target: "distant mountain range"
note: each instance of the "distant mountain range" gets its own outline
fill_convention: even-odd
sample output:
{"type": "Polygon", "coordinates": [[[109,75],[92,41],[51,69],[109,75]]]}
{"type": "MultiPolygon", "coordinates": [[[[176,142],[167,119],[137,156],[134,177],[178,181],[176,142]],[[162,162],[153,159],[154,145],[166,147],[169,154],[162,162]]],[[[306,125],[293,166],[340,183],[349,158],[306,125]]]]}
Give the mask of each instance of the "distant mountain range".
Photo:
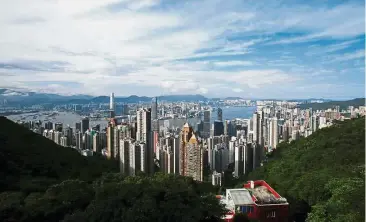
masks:
{"type": "MultiPolygon", "coordinates": [[[[48,93],[34,92],[26,91],[28,90],[18,89],[0,88],[0,105],[5,99],[8,105],[29,105],[50,103],[57,104],[78,104],[101,103],[109,103],[109,96],[99,96],[95,97],[88,95],[72,95],[68,96],[48,93]]],[[[245,99],[241,97],[211,98],[208,98],[202,95],[197,94],[195,95],[188,95],[167,95],[157,97],[161,101],[173,102],[182,101],[192,102],[205,101],[234,100],[241,99],[245,99]]],[[[115,100],[118,103],[129,103],[150,102],[153,97],[132,95],[127,97],[116,97],[115,100]]],[[[326,99],[317,99],[295,99],[291,101],[309,102],[313,100],[317,100],[325,102],[329,102],[332,100],[326,99]]],[[[257,100],[256,98],[251,100],[257,100]]]]}
{"type": "MultiPolygon", "coordinates": [[[[7,104],[12,105],[28,105],[50,103],[58,103],[62,104],[66,103],[71,104],[77,104],[100,103],[109,103],[109,96],[101,96],[95,97],[87,95],[76,95],[66,96],[54,94],[30,92],[22,90],[0,88],[0,102],[6,100],[7,104]]],[[[160,100],[169,102],[184,101],[190,101],[194,102],[201,101],[206,101],[209,99],[199,94],[195,95],[171,95],[161,96],[157,98],[160,100]]],[[[131,95],[127,97],[116,97],[115,100],[116,102],[125,103],[131,103],[148,102],[152,101],[153,97],[131,95]]]]}

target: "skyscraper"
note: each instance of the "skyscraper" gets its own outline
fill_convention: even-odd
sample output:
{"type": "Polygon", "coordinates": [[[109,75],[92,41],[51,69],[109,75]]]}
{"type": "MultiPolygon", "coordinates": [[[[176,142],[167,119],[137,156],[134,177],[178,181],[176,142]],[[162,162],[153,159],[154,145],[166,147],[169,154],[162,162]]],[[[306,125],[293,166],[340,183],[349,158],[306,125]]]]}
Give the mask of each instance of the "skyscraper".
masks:
{"type": "Polygon", "coordinates": [[[149,137],[149,133],[151,130],[151,111],[147,109],[141,109],[136,112],[137,124],[136,136],[136,140],[142,142],[147,142],[147,138],[149,137]]]}
{"type": "Polygon", "coordinates": [[[260,122],[259,115],[256,111],[253,115],[253,120],[252,118],[253,124],[253,142],[254,142],[258,143],[259,141],[259,130],[260,122]]]}
{"type": "Polygon", "coordinates": [[[108,125],[107,130],[107,158],[116,158],[118,154],[119,150],[119,134],[118,129],[116,126],[116,124],[115,119],[111,119],[108,125]]]}
{"type": "Polygon", "coordinates": [[[204,112],[203,127],[203,131],[202,135],[204,138],[208,138],[210,134],[210,112],[209,110],[205,110],[204,112]]]}
{"type": "Polygon", "coordinates": [[[81,122],[81,132],[84,133],[89,129],[89,119],[88,117],[84,117],[81,122]]]}
{"type": "Polygon", "coordinates": [[[136,137],[136,141],[140,142],[141,143],[145,143],[146,153],[146,168],[145,172],[149,174],[152,174],[154,169],[154,133],[151,128],[151,109],[140,109],[136,112],[137,118],[136,137]]]}
{"type": "Polygon", "coordinates": [[[276,148],[278,143],[279,136],[278,135],[278,122],[277,117],[273,117],[275,118],[272,118],[270,122],[270,126],[269,129],[270,127],[269,136],[270,141],[269,145],[273,148],[276,148]]]}
{"type": "Polygon", "coordinates": [[[110,107],[109,107],[112,112],[113,110],[114,112],[115,108],[114,93],[112,92],[110,96],[110,107]]]}
{"type": "Polygon", "coordinates": [[[193,131],[192,127],[189,126],[186,122],[181,132],[180,138],[181,142],[180,157],[180,175],[192,177],[194,180],[203,181],[203,153],[199,143],[193,131]]]}
{"type": "Polygon", "coordinates": [[[217,111],[217,120],[219,121],[223,121],[223,113],[221,108],[218,108],[217,111]]]}
{"type": "Polygon", "coordinates": [[[158,108],[157,97],[155,97],[152,99],[151,110],[151,118],[152,120],[157,119],[158,119],[158,115],[157,108],[158,108]]]}
{"type": "Polygon", "coordinates": [[[116,109],[115,104],[114,93],[112,92],[110,96],[110,108],[109,106],[110,112],[110,118],[114,118],[115,116],[115,107],[116,109]]]}

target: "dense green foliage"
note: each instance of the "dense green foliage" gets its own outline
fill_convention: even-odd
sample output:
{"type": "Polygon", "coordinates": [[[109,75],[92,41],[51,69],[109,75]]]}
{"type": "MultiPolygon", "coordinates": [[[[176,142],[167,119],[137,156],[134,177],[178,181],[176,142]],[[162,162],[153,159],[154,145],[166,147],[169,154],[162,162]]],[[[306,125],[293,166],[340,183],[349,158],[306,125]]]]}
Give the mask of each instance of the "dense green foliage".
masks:
{"type": "Polygon", "coordinates": [[[142,221],[217,221],[225,212],[223,207],[213,194],[216,188],[207,183],[198,183],[189,178],[171,175],[157,174],[151,177],[142,176],[130,177],[125,177],[118,172],[118,164],[113,161],[106,160],[102,157],[83,157],[76,150],[59,146],[49,140],[26,129],[0,116],[0,220],[5,222],[16,221],[30,222],[35,221],[45,221],[50,222],[57,221],[74,222],[93,221],[97,222],[142,221]]]}
{"type": "Polygon", "coordinates": [[[320,222],[324,221],[351,222],[355,222],[364,221],[365,211],[365,118],[358,118],[341,122],[337,122],[331,127],[319,130],[310,136],[291,143],[281,143],[268,164],[249,174],[249,179],[264,179],[283,196],[287,198],[290,204],[291,220],[302,221],[307,217],[307,221],[313,221],[320,222]]]}
{"type": "Polygon", "coordinates": [[[348,106],[355,106],[353,107],[365,106],[365,98],[356,98],[356,99],[344,101],[333,101],[321,103],[313,103],[301,104],[298,106],[302,109],[312,108],[314,110],[324,110],[329,108],[333,108],[336,106],[340,106],[340,109],[343,110],[348,108],[348,106]]]}

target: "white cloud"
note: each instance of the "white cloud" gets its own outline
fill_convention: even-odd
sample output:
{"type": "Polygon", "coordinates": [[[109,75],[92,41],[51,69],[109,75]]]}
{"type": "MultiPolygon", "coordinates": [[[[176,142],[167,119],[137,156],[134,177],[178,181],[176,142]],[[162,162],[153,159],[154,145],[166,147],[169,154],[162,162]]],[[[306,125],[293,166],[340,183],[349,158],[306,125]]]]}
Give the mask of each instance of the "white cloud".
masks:
{"type": "MultiPolygon", "coordinates": [[[[288,30],[303,31],[311,34],[301,38],[326,37],[339,38],[356,36],[363,32],[359,18],[363,11],[351,4],[346,4],[332,8],[322,8],[316,9],[300,6],[296,9],[273,4],[262,8],[260,2],[246,5],[241,1],[204,0],[185,3],[177,2],[178,6],[170,6],[160,10],[152,10],[160,4],[159,0],[103,0],[68,0],[58,1],[34,0],[27,4],[20,0],[4,0],[0,9],[0,27],[2,31],[0,39],[0,76],[5,76],[6,80],[1,82],[1,86],[29,87],[40,91],[42,86],[26,83],[34,83],[38,81],[50,81],[50,85],[43,85],[43,90],[54,92],[65,92],[97,94],[106,94],[115,89],[117,94],[129,94],[129,84],[142,95],[166,93],[212,93],[223,85],[238,84],[232,91],[239,93],[239,89],[245,92],[245,87],[255,88],[277,84],[283,82],[301,81],[295,74],[284,70],[260,67],[258,63],[245,57],[256,51],[256,47],[275,37],[269,34],[288,30]],[[42,71],[34,71],[22,69],[8,69],[1,65],[27,61],[61,62],[56,70],[42,71]],[[78,82],[80,87],[69,90],[67,85],[59,82],[78,82]],[[214,58],[210,61],[183,61],[184,59],[195,60],[226,55],[225,59],[214,58]],[[241,70],[234,72],[218,71],[231,66],[238,66],[241,70]],[[246,70],[245,66],[257,66],[250,70],[246,70]],[[235,38],[238,33],[246,39],[235,38]],[[238,54],[245,58],[237,58],[238,54]],[[348,19],[344,20],[346,14],[348,19]]],[[[33,63],[32,68],[45,68],[38,65],[33,63]]],[[[335,52],[345,46],[334,47],[335,52]]],[[[290,67],[294,61],[285,61],[290,67]]],[[[343,58],[352,58],[350,54],[343,58]]],[[[275,63],[269,62],[265,65],[270,65],[275,63]]]]}
{"type": "Polygon", "coordinates": [[[249,66],[255,64],[251,61],[221,61],[219,62],[214,62],[214,65],[217,66],[223,67],[232,66],[249,66]]]}
{"type": "Polygon", "coordinates": [[[233,88],[232,91],[238,93],[243,92],[243,90],[239,88],[233,88]]]}
{"type": "Polygon", "coordinates": [[[340,62],[352,60],[357,59],[364,58],[365,56],[365,50],[360,50],[350,53],[346,53],[334,56],[331,57],[329,62],[340,62]]]}

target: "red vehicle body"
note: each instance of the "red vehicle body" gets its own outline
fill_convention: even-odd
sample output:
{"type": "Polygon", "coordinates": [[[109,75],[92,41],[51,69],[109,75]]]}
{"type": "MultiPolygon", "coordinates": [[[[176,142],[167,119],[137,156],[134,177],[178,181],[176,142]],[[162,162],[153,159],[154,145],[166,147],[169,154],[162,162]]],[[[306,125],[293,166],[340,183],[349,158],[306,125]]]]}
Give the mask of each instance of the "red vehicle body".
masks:
{"type": "MultiPolygon", "coordinates": [[[[261,222],[283,222],[288,221],[289,205],[286,200],[278,203],[265,203],[258,201],[258,197],[256,197],[251,191],[251,197],[253,201],[253,204],[244,206],[240,206],[235,209],[230,209],[229,213],[223,219],[227,222],[232,222],[235,212],[241,212],[247,215],[249,219],[253,219],[258,220],[261,222]]],[[[265,187],[274,197],[278,199],[282,198],[276,191],[263,180],[259,180],[257,181],[249,181],[245,185],[244,183],[243,188],[250,190],[257,187],[265,187]]],[[[219,196],[216,197],[219,198],[219,196]]]]}

